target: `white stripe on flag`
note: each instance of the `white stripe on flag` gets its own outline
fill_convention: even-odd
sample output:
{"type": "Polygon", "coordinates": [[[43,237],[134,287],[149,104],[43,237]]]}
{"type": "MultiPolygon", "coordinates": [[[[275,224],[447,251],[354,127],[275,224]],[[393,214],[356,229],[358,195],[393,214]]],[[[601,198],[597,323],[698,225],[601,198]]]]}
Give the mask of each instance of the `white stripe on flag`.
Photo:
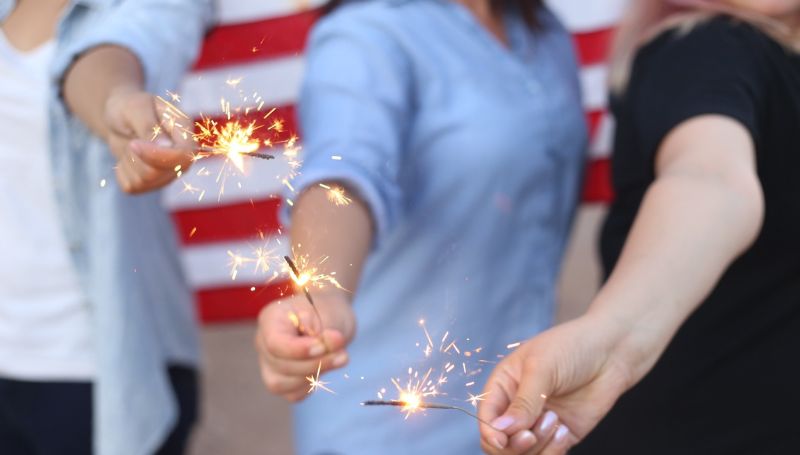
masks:
{"type": "Polygon", "coordinates": [[[226,242],[192,246],[186,246],[182,248],[182,260],[189,284],[192,289],[203,289],[264,284],[270,279],[275,271],[280,271],[282,266],[281,259],[284,255],[290,254],[289,241],[287,237],[281,236],[263,238],[255,238],[249,241],[226,242]],[[275,259],[270,262],[270,270],[266,272],[255,269],[255,262],[246,262],[239,269],[234,281],[231,276],[231,257],[228,252],[245,257],[255,257],[254,249],[265,246],[265,242],[275,259]]]}
{"type": "Polygon", "coordinates": [[[318,7],[326,3],[326,0],[215,0],[216,13],[216,17],[219,24],[224,25],[249,22],[298,13],[306,10],[318,7]]]}
{"type": "Polygon", "coordinates": [[[590,150],[590,154],[592,158],[606,158],[610,157],[613,146],[615,123],[613,116],[609,113],[604,114],[596,132],[590,150]]]}
{"type": "Polygon", "coordinates": [[[547,0],[548,5],[561,19],[569,30],[575,33],[594,31],[610,27],[618,23],[627,5],[629,0],[606,0],[602,1],[592,0],[547,0]]]}
{"type": "Polygon", "coordinates": [[[581,68],[580,77],[584,102],[584,108],[589,112],[605,109],[607,102],[607,77],[608,73],[606,65],[594,65],[581,68]]]}
{"type": "Polygon", "coordinates": [[[264,149],[265,153],[273,152],[276,159],[267,161],[252,159],[245,159],[245,172],[242,173],[220,158],[203,159],[196,162],[190,170],[163,191],[163,205],[171,211],[202,208],[244,202],[253,199],[264,199],[280,195],[284,187],[283,181],[290,173],[290,167],[287,160],[281,154],[283,148],[277,147],[273,149],[264,149]],[[226,178],[224,192],[220,195],[221,182],[216,181],[221,171],[226,178]]]}
{"type": "Polygon", "coordinates": [[[221,113],[220,99],[224,97],[234,107],[241,102],[241,94],[251,100],[253,93],[259,94],[267,107],[276,107],[292,104],[298,96],[304,68],[304,58],[299,56],[277,58],[264,62],[242,65],[233,65],[224,68],[194,72],[184,79],[181,91],[182,98],[181,109],[192,117],[200,114],[213,115],[221,113]]]}

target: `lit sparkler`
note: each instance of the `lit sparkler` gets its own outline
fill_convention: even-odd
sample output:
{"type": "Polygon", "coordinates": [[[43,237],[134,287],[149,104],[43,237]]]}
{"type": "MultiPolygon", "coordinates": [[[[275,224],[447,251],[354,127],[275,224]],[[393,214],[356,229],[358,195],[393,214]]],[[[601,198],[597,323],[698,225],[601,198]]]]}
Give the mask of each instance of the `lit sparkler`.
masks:
{"type": "Polygon", "coordinates": [[[387,406],[398,407],[405,412],[430,409],[437,410],[449,410],[458,411],[469,416],[482,423],[498,431],[500,431],[488,422],[482,419],[468,410],[461,407],[437,403],[422,401],[419,396],[414,396],[409,399],[387,400],[370,400],[360,403],[364,406],[387,406]]]}

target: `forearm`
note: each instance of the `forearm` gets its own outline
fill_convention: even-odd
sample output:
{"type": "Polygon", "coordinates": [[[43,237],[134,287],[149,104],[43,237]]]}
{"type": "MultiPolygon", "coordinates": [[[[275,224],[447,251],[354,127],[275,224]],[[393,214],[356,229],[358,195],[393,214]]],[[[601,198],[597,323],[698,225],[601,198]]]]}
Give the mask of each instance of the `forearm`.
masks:
{"type": "Polygon", "coordinates": [[[106,106],[109,99],[115,92],[144,90],[144,78],[141,64],[133,53],[119,46],[105,45],[91,49],[77,59],[65,74],[62,91],[67,106],[75,116],[85,123],[94,134],[102,138],[108,137],[109,132],[108,123],[105,118],[106,106]]]}
{"type": "Polygon", "coordinates": [[[318,272],[333,275],[339,283],[347,292],[347,297],[351,298],[357,287],[363,266],[373,240],[373,225],[369,210],[365,204],[357,198],[349,195],[352,201],[345,205],[336,205],[330,201],[326,190],[317,186],[313,186],[304,192],[295,205],[293,211],[291,233],[291,243],[294,254],[308,258],[311,265],[319,268],[318,272]]]}
{"type": "Polygon", "coordinates": [[[760,197],[753,197],[753,188],[742,189],[722,179],[709,178],[701,173],[677,172],[659,177],[648,191],[616,267],[589,310],[587,317],[601,319],[603,324],[612,334],[614,354],[629,366],[632,380],[637,381],[648,372],[683,322],[709,294],[730,263],[750,245],[760,229],[763,206],[760,197]]]}

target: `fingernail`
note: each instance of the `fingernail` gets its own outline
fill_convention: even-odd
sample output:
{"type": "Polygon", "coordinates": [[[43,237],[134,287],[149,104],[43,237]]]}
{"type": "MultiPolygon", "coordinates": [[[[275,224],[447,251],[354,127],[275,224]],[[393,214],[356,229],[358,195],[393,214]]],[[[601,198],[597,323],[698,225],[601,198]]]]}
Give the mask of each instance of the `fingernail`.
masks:
{"type": "Polygon", "coordinates": [[[334,358],[332,363],[334,367],[339,367],[343,365],[347,362],[348,357],[346,353],[341,353],[334,358]]]}
{"type": "Polygon", "coordinates": [[[495,419],[491,424],[496,430],[503,431],[508,428],[514,423],[514,419],[509,416],[502,416],[495,419]]]}
{"type": "Polygon", "coordinates": [[[323,345],[318,343],[318,344],[313,345],[309,350],[309,355],[312,357],[316,357],[320,356],[324,354],[326,350],[324,346],[323,345]]]}
{"type": "Polygon", "coordinates": [[[541,433],[548,433],[552,428],[557,419],[557,415],[551,411],[547,411],[544,416],[540,425],[539,429],[541,433]]]}
{"type": "Polygon", "coordinates": [[[160,136],[154,142],[157,146],[167,148],[172,147],[173,143],[170,139],[166,138],[167,137],[160,136]]]}
{"type": "Polygon", "coordinates": [[[505,447],[504,445],[500,443],[500,441],[495,438],[493,438],[492,441],[493,446],[501,450],[505,449],[505,447]]]}
{"type": "Polygon", "coordinates": [[[133,140],[135,141],[131,141],[129,145],[131,150],[136,154],[139,155],[142,153],[142,148],[141,150],[142,145],[139,141],[133,140]]]}
{"type": "Polygon", "coordinates": [[[537,440],[536,436],[529,430],[525,430],[512,437],[511,446],[515,449],[521,451],[526,451],[532,448],[536,444],[537,440]]]}
{"type": "Polygon", "coordinates": [[[565,440],[569,433],[569,429],[565,426],[564,425],[560,425],[555,434],[554,438],[555,442],[561,443],[565,440]]]}

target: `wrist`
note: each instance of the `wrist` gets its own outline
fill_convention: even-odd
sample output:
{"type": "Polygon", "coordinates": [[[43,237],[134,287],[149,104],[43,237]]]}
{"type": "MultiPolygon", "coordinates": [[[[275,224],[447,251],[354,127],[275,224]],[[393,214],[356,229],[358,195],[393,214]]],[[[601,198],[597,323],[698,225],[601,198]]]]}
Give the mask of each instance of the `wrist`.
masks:
{"type": "Polygon", "coordinates": [[[617,311],[603,304],[599,295],[592,306],[582,318],[586,319],[586,325],[588,329],[596,331],[594,342],[599,344],[606,354],[606,361],[615,365],[623,372],[626,379],[626,389],[631,387],[637,383],[649,372],[668,343],[670,337],[662,335],[664,331],[655,325],[647,323],[641,318],[623,311],[617,311]]]}

